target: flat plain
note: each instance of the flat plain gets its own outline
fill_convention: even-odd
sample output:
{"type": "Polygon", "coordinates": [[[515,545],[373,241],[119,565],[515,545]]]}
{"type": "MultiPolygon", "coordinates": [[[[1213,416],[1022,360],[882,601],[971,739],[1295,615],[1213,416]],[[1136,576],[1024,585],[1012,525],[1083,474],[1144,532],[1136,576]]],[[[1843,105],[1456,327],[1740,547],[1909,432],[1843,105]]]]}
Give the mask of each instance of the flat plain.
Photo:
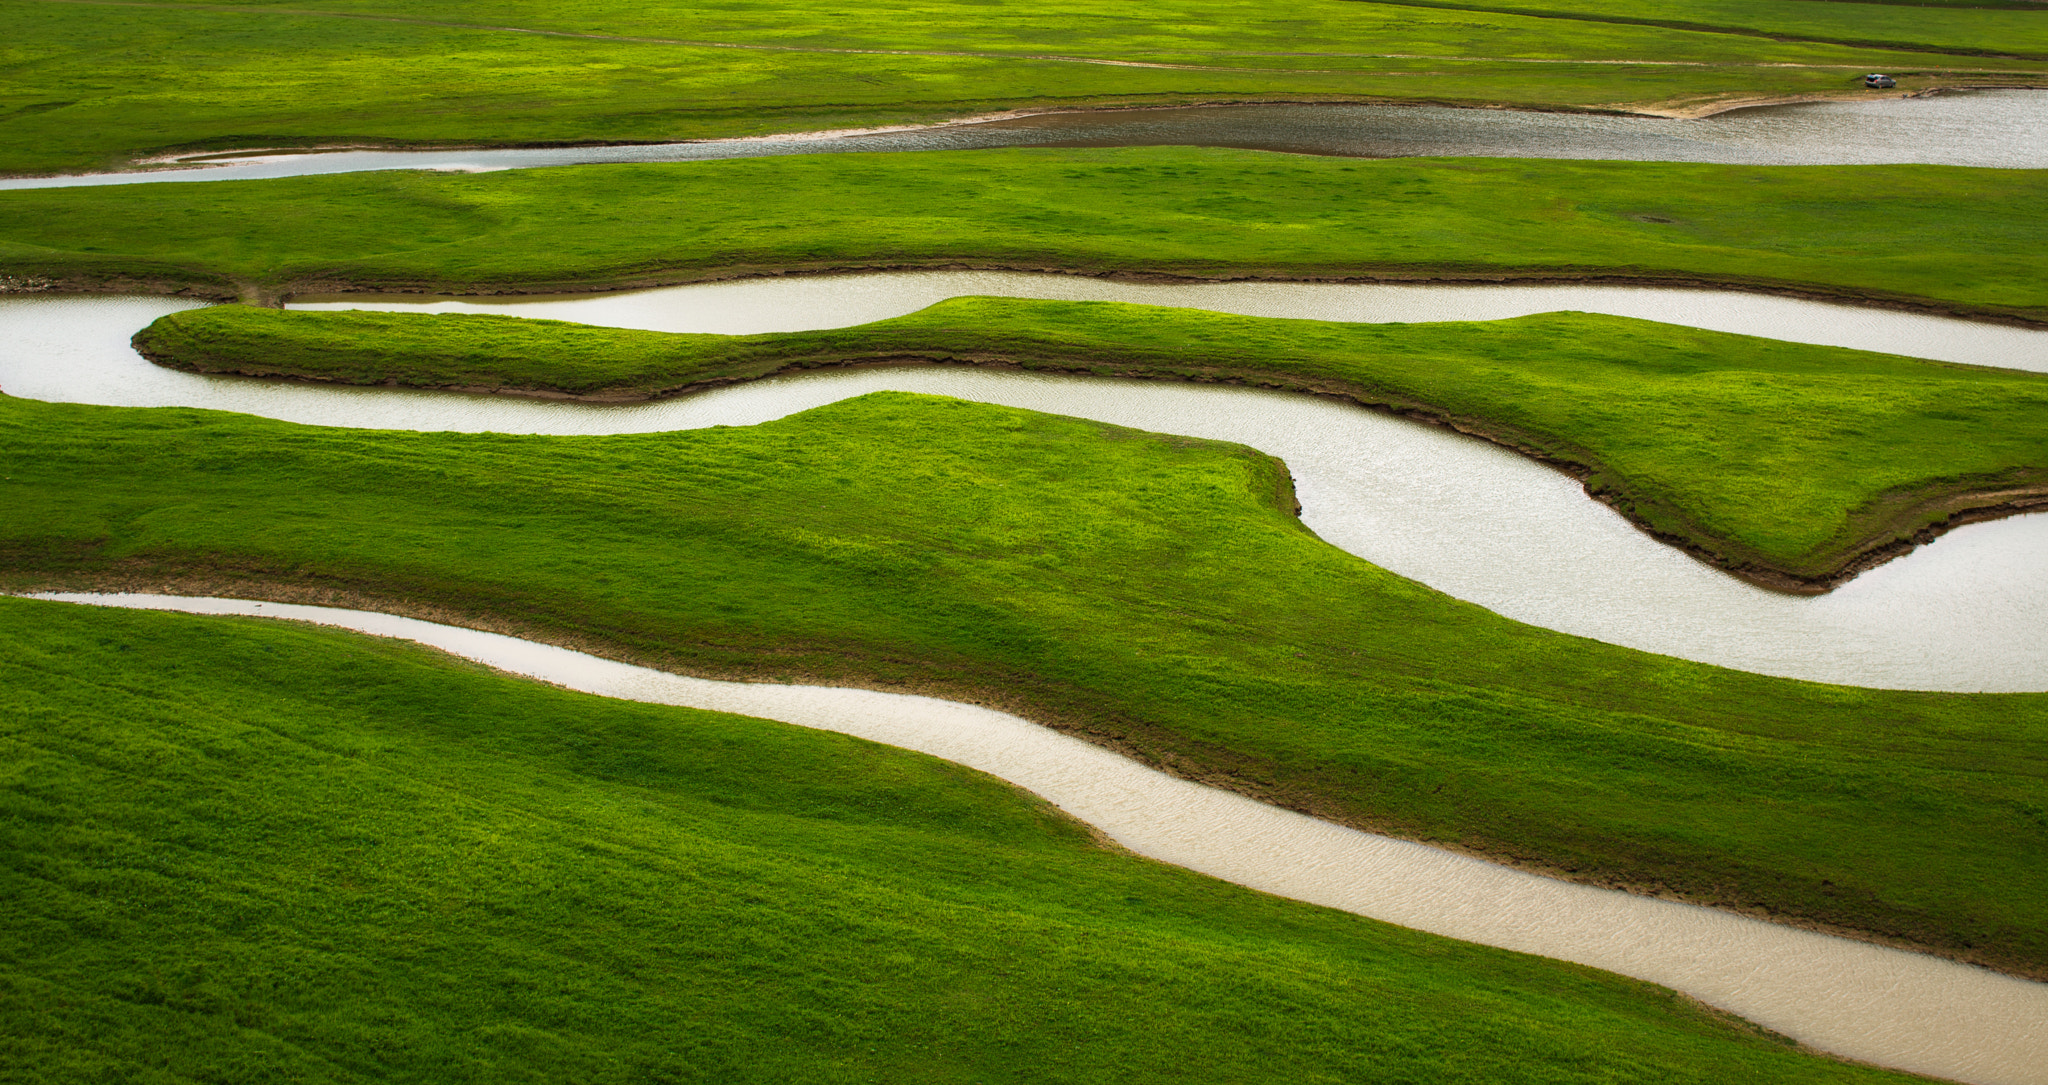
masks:
{"type": "Polygon", "coordinates": [[[0,192],[0,266],[71,290],[173,290],[272,302],[295,293],[365,290],[531,293],[628,287],[810,271],[962,266],[1142,276],[1420,281],[1591,281],[1721,285],[2037,323],[2046,319],[2048,224],[2032,209],[2048,197],[2043,172],[1939,166],[1887,166],[1880,186],[1860,167],[1786,167],[1500,159],[1342,159],[1227,149],[1138,147],[797,156],[687,163],[584,166],[461,175],[390,172],[244,181],[0,192]]]}
{"type": "Polygon", "coordinates": [[[1907,92],[1945,86],[2041,86],[2048,78],[2048,45],[2029,13],[1786,0],[1729,4],[1685,29],[1611,19],[1337,0],[1270,9],[1233,0],[1172,0],[1139,8],[1097,0],[1061,0],[1024,9],[982,0],[907,0],[849,8],[806,0],[704,4],[466,0],[429,6],[350,0],[230,3],[19,0],[0,11],[0,173],[45,173],[116,167],[158,153],[260,146],[651,142],[919,122],[1008,110],[1270,101],[1433,102],[1575,110],[1659,109],[1683,114],[1743,101],[1853,95],[1864,71],[1897,71],[1907,92]],[[1835,44],[1860,26],[1893,45],[1835,44]]]}

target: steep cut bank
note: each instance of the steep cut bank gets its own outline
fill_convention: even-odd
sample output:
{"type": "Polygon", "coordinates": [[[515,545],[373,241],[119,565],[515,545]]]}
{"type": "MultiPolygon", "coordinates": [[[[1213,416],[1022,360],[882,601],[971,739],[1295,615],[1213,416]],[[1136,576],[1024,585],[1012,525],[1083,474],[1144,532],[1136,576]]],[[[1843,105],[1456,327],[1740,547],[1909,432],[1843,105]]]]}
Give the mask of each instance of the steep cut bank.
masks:
{"type": "Polygon", "coordinates": [[[1116,303],[960,298],[896,319],[846,329],[748,336],[678,335],[493,316],[281,311],[231,305],[164,316],[134,337],[137,349],[157,364],[198,372],[551,396],[615,403],[663,396],[825,365],[964,363],[1159,379],[1241,383],[1328,395],[1479,435],[1566,471],[1644,530],[1752,582],[1791,592],[1821,592],[1956,525],[2048,507],[2048,377],[1751,338],[1577,312],[1486,323],[1364,325],[1248,317],[1116,303]]]}

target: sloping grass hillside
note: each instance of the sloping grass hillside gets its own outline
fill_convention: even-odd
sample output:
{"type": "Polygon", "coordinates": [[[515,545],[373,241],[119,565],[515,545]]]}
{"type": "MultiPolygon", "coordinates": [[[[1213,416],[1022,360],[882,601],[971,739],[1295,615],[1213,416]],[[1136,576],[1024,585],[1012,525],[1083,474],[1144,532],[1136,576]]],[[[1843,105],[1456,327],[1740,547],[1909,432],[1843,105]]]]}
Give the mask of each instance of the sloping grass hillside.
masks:
{"type": "Polygon", "coordinates": [[[1237,278],[1583,278],[1718,283],[2048,320],[2048,221],[2048,172],[1924,166],[1885,167],[1880,185],[1862,168],[1469,159],[1354,160],[1220,149],[1131,148],[818,155],[657,165],[574,167],[449,176],[399,172],[265,180],[0,192],[0,273],[53,279],[60,288],[133,289],[137,279],[231,296],[378,288],[528,291],[684,281],[807,270],[966,266],[1237,278]]]}
{"type": "Polygon", "coordinates": [[[1578,876],[1905,939],[2019,972],[2048,975],[2048,695],[1958,695],[1843,689],[1727,671],[1525,627],[1395,576],[1320,542],[1295,521],[1282,466],[1251,450],[946,399],[879,393],[756,426],[590,439],[326,429],[207,411],[87,407],[1,399],[0,586],[108,585],[344,602],[501,628],[684,671],[909,689],[1002,705],[1172,769],[1345,822],[1460,845],[1578,876]]]}
{"type": "Polygon", "coordinates": [[[908,751],[742,717],[601,700],[510,678],[406,644],[281,623],[191,618],[0,598],[1,882],[10,905],[0,932],[0,1045],[12,1081],[788,1082],[1431,1081],[1472,1082],[1881,1082],[1918,1080],[1816,1058],[1655,987],[1560,963],[1467,945],[1254,893],[1096,846],[1082,828],[993,779],[908,751]]]}
{"type": "Polygon", "coordinates": [[[198,371],[421,387],[473,387],[638,398],[816,365],[880,360],[994,362],[1166,379],[1237,380],[1347,396],[1363,403],[1432,417],[1583,472],[1591,490],[1655,532],[1725,567],[1772,586],[1813,591],[1956,514],[2048,504],[2048,375],[1956,365],[1747,337],[1595,314],[1557,313],[1487,323],[1353,324],[1251,317],[1117,303],[958,297],[903,317],[851,328],[748,336],[670,334],[498,316],[284,311],[240,305],[194,309],[161,318],[136,336],[136,346],[158,363],[198,371]]]}

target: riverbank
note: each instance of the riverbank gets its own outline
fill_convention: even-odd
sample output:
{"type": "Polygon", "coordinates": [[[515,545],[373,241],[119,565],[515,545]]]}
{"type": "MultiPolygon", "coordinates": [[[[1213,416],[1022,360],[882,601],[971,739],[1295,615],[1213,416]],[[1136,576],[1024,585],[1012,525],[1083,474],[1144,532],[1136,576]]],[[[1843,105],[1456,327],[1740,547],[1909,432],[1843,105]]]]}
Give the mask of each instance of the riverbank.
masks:
{"type": "MultiPolygon", "coordinates": [[[[1486,143],[1485,124],[1475,119],[1462,125],[1441,121],[1446,111],[1474,118],[1516,114],[1544,118],[1701,119],[1743,110],[1795,104],[1868,105],[1878,100],[1860,88],[1787,96],[1727,95],[1707,100],[1616,107],[1516,105],[1370,97],[1310,99],[1269,96],[1161,105],[1123,104],[1023,107],[948,118],[930,123],[881,125],[669,142],[610,140],[530,143],[362,141],[291,146],[251,146],[145,156],[114,171],[44,177],[49,186],[28,185],[33,176],[0,176],[0,189],[123,183],[244,179],[404,168],[474,172],[497,169],[625,162],[692,161],[755,155],[764,147],[798,147],[809,153],[931,149],[934,141],[956,151],[996,145],[1030,146],[1053,142],[1092,146],[1139,145],[1230,146],[1365,158],[1463,155],[1508,157],[1533,147],[1486,143]],[[1199,117],[1240,119],[1248,114],[1271,118],[1265,130],[1189,126],[1177,133],[1157,127],[1199,117]],[[1408,110],[1437,119],[1441,132],[1385,127],[1408,110]],[[1318,115],[1354,125],[1348,139],[1304,127],[1303,121],[1318,115]],[[1071,142],[1033,134],[1040,130],[1071,133],[1071,142]],[[1472,143],[1460,151],[1443,143],[1472,143]],[[1119,141],[1118,125],[1131,126],[1119,141]]],[[[1586,139],[1587,131],[1552,131],[1581,152],[1537,155],[1592,160],[1735,161],[1753,164],[1848,164],[1813,155],[1844,133],[1777,132],[1784,154],[1758,161],[1753,147],[1723,150],[1720,159],[1688,143],[1696,137],[1726,138],[1725,126],[1637,133],[1638,145],[1586,139]]],[[[2034,163],[2002,160],[2018,148],[1982,144],[1937,149],[1909,140],[1888,139],[1899,161],[2022,169],[2034,163]]],[[[1952,91],[2027,89],[2026,82],[1928,87],[1898,96],[1922,100],[1952,91]]],[[[1900,118],[1890,117],[1877,131],[1888,133],[1900,118]]],[[[2048,87],[2048,71],[2036,81],[2048,87]]]]}
{"type": "Polygon", "coordinates": [[[1711,285],[2034,324],[2048,321],[2047,223],[2026,209],[2048,194],[2048,171],[1889,166],[1879,187],[1861,169],[1482,159],[1351,160],[1232,150],[1150,147],[825,155],[499,172],[479,175],[355,174],[267,180],[0,192],[0,274],[76,289],[131,290],[136,283],[261,299],[345,291],[502,293],[614,289],[801,272],[960,267],[1213,279],[1416,281],[1561,281],[1711,285]]]}
{"type": "MultiPolygon", "coordinates": [[[[410,8],[325,10],[314,0],[285,11],[269,6],[24,2],[0,10],[0,38],[18,46],[19,78],[0,82],[9,137],[0,151],[0,174],[95,172],[157,154],[358,142],[392,145],[654,142],[922,123],[1011,109],[1188,105],[1208,102],[1399,100],[1572,109],[1839,93],[1862,71],[1897,72],[1902,88],[1996,82],[2007,72],[2037,73],[2042,64],[1909,49],[1876,49],[1726,34],[1352,2],[1281,14],[1206,0],[1177,0],[1143,18],[1097,0],[1064,0],[1024,21],[976,4],[904,13],[824,10],[812,4],[730,6],[687,16],[608,0],[562,9],[456,5],[429,18],[410,8]]],[[[1936,24],[1964,17],[1935,10],[1922,16],[1936,24]]]]}
{"type": "Polygon", "coordinates": [[[5,588],[110,588],[348,603],[505,632],[685,674],[923,692],[1001,707],[1195,779],[1341,823],[1496,856],[1577,879],[1856,932],[2025,975],[2043,975],[2039,829],[2030,819],[2048,696],[1927,694],[1823,686],[1724,670],[1533,629],[1390,575],[1319,541],[1294,518],[1284,470],[1250,450],[957,401],[882,393],[759,426],[624,437],[558,438],[318,429],[212,412],[91,408],[0,399],[17,465],[8,488],[5,588]]]}
{"type": "Polygon", "coordinates": [[[822,366],[957,363],[1157,379],[1239,383],[1331,396],[1476,435],[1564,471],[1649,534],[1758,585],[1802,594],[1825,591],[1958,525],[2047,508],[2048,377],[1767,341],[1612,317],[1562,313],[1486,324],[1354,325],[1268,319],[1129,305],[963,297],[896,320],[824,332],[737,337],[663,334],[504,317],[343,312],[283,312],[234,305],[166,316],[136,335],[135,347],[152,362],[188,371],[620,402],[642,401],[822,366]]]}
{"type": "Polygon", "coordinates": [[[987,776],[908,751],[757,719],[573,694],[484,669],[414,645],[277,622],[227,621],[0,598],[11,743],[40,767],[33,791],[16,799],[82,830],[20,834],[14,853],[37,877],[15,902],[7,979],[51,997],[8,1000],[0,1016],[25,1051],[17,1069],[53,1075],[84,1056],[117,1071],[199,1074],[224,1059],[266,1078],[450,1077],[450,1066],[493,1066],[520,1039],[520,1070],[564,1080],[620,1082],[660,1072],[730,1081],[821,1081],[947,1068],[982,1080],[1257,1081],[1283,1056],[1296,1074],[1348,1079],[1404,1069],[1434,1079],[1476,1065],[1472,1082],[1601,1082],[1651,1066],[1666,1080],[1873,1083],[1920,1079],[1825,1059],[1664,989],[1548,960],[1460,943],[1245,890],[1098,846],[1071,820],[987,776]],[[127,871],[116,907],[103,876],[109,864],[127,871]],[[345,1071],[375,1050],[376,1074],[345,1071]]]}

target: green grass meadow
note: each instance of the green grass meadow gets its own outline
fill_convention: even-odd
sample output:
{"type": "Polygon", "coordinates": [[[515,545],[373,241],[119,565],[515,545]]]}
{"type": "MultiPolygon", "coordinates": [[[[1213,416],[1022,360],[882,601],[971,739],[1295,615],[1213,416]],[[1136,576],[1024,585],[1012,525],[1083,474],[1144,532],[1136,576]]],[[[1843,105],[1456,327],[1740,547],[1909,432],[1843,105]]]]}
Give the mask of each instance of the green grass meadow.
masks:
{"type": "Polygon", "coordinates": [[[636,398],[818,365],[878,360],[993,362],[1165,379],[1234,380],[1337,393],[1377,406],[1427,414],[1587,473],[1590,488],[1651,529],[1750,575],[1825,580],[1862,555],[1946,520],[1960,494],[2048,488],[2048,376],[1789,343],[1595,314],[1563,313],[1484,323],[1351,324],[1249,317],[1117,303],[958,297],[904,317],[846,329],[744,336],[664,334],[497,316],[285,311],[239,305],[190,310],[159,319],[135,338],[150,358],[177,368],[358,383],[523,389],[636,398]]]}
{"type": "MultiPolygon", "coordinates": [[[[582,696],[408,644],[290,623],[109,610],[0,597],[0,1084],[908,1082],[1594,1085],[1918,1081],[1827,1058],[1663,988],[1270,897],[1122,852],[1036,798],[949,761],[768,721],[582,696]]],[[[333,429],[205,410],[0,401],[0,592],[100,589],[228,595],[371,608],[499,631],[684,674],[914,692],[987,704],[1275,805],[1552,874],[1880,940],[2048,981],[2048,695],[1893,692],[1784,680],[1658,656],[1519,624],[1336,550],[1300,522],[1286,465],[1254,449],[940,397],[878,392],[759,425],[591,438],[333,429]]],[[[1454,423],[1570,469],[1641,525],[1755,581],[1806,590],[1998,489],[2048,488],[2048,378],[1567,312],[1484,324],[1346,325],[1111,304],[961,298],[865,327],[758,336],[669,335],[508,318],[281,311],[290,296],[361,291],[539,294],[809,273],[972,267],[1145,279],[1602,282],[1728,288],[2048,325],[2048,172],[1931,166],[1784,167],[1480,158],[1369,160],[1194,147],[1049,147],[0,191],[0,292],[172,293],[249,302],[168,316],[137,338],[162,365],[256,376],[632,398],[841,362],[956,362],[1297,388],[1454,423]]],[[[0,177],[127,168],[155,156],[244,148],[487,146],[656,142],[939,121],[1000,111],[1364,101],[1694,115],[1739,102],[1860,97],[1863,72],[1897,75],[1896,96],[1966,86],[2048,86],[2048,6],[2007,0],[1156,0],[890,0],[850,7],[807,0],[12,0],[0,4],[0,177]]]]}
{"type": "Polygon", "coordinates": [[[807,1],[702,4],[485,0],[423,4],[313,0],[278,4],[18,0],[0,7],[0,174],[110,169],[161,151],[362,142],[388,145],[676,140],[946,119],[1004,109],[1265,101],[1390,101],[1515,104],[1568,110],[1693,105],[1721,100],[1860,94],[1853,80],[1866,69],[1898,72],[1905,87],[2042,84],[2048,61],[1969,56],[1991,42],[1999,52],[2043,53],[2040,13],[1801,3],[1725,3],[1711,17],[1737,32],[1335,0],[1272,7],[1235,0],[1172,0],[1139,8],[1097,0],[1059,0],[1025,9],[978,0],[899,0],[850,8],[807,1]],[[1847,22],[1900,45],[1871,48],[1796,40],[1799,34],[1841,35],[1847,22]],[[1745,29],[1760,8],[1773,35],[1745,29]]]}
{"type": "Polygon", "coordinates": [[[282,623],[127,612],[0,598],[1,867],[0,1052],[10,1080],[161,1082],[1186,1082],[1882,1082],[1919,1080],[1818,1058],[1661,989],[1587,969],[1452,941],[1252,892],[1100,847],[1076,824],[991,778],[911,752],[759,720],[602,700],[493,673],[408,644],[282,623]]]}
{"type": "Polygon", "coordinates": [[[208,411],[98,408],[0,399],[0,444],[11,451],[0,536],[7,588],[87,584],[339,601],[490,625],[687,672],[907,689],[1002,705],[1166,766],[1323,816],[1612,881],[1915,941],[1969,959],[2040,975],[2048,958],[2048,814],[2042,803],[2048,696],[1925,694],[1830,687],[1722,670],[1523,626],[1400,578],[1322,543],[1296,521],[1282,466],[1252,450],[953,400],[878,393],[759,426],[628,436],[563,438],[320,429],[208,411]]]}
{"type": "Polygon", "coordinates": [[[653,283],[794,271],[961,265],[1106,273],[1174,273],[1221,278],[1413,277],[1586,278],[1731,284],[2048,321],[2048,220],[2034,210],[2048,195],[2048,171],[1889,166],[1878,186],[1856,167],[1777,167],[1486,159],[1353,160],[1222,149],[1131,148],[819,155],[671,164],[568,167],[453,176],[398,172],[266,180],[0,192],[0,273],[57,278],[82,287],[145,279],[223,294],[286,294],[347,287],[511,291],[653,283]]]}

